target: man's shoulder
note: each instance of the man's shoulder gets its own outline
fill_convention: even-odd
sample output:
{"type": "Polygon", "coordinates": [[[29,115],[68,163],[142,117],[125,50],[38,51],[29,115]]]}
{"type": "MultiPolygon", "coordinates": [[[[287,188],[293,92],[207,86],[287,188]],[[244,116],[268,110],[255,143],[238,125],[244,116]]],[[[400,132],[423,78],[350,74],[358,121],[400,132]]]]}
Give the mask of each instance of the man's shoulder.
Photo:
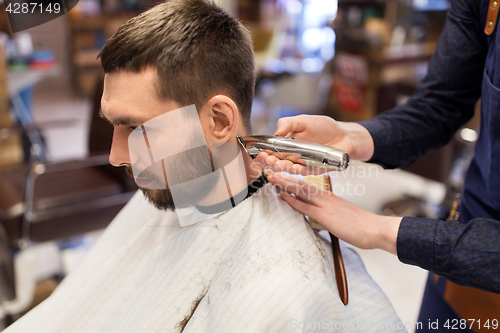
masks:
{"type": "Polygon", "coordinates": [[[330,244],[319,236],[305,220],[303,215],[297,212],[281,199],[273,185],[266,185],[234,209],[220,216],[211,244],[225,244],[218,260],[211,256],[217,272],[210,278],[210,282],[190,321],[188,332],[209,331],[227,332],[227,327],[239,327],[239,331],[265,331],[294,332],[298,323],[308,323],[323,322],[327,324],[339,322],[346,325],[379,324],[383,322],[396,323],[398,319],[384,295],[367,274],[359,257],[351,249],[343,248],[351,295],[354,299],[349,309],[343,306],[338,295],[330,244]],[[223,321],[206,321],[210,313],[210,318],[224,318],[223,321]],[[224,322],[224,327],[216,325],[224,322]]]}
{"type": "Polygon", "coordinates": [[[117,249],[133,239],[138,235],[145,232],[154,231],[151,226],[165,224],[172,224],[171,214],[167,212],[157,210],[154,206],[147,201],[142,192],[138,190],[129,201],[114,218],[101,235],[91,251],[86,257],[90,257],[89,261],[98,260],[98,258],[104,259],[107,253],[115,253],[117,249]]]}
{"type": "MultiPolygon", "coordinates": [[[[288,205],[277,193],[275,185],[267,184],[252,196],[247,203],[243,202],[239,208],[234,210],[227,218],[227,223],[233,226],[237,233],[232,233],[235,238],[234,245],[236,250],[241,251],[240,255],[244,256],[254,263],[259,263],[260,267],[293,267],[291,274],[300,274],[297,270],[317,268],[319,273],[331,271],[326,261],[327,253],[331,248],[330,244],[321,239],[305,219],[304,215],[298,212],[288,205]]],[[[233,250],[232,255],[236,254],[233,250]]]]}

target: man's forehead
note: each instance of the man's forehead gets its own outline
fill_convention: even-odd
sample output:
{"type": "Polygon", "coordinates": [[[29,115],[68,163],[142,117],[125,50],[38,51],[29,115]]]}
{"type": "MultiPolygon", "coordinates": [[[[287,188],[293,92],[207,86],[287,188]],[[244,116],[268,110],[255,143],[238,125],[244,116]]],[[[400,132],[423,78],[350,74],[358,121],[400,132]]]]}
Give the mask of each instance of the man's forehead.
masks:
{"type": "Polygon", "coordinates": [[[144,122],[152,118],[180,107],[178,104],[172,101],[165,101],[159,100],[156,94],[155,87],[156,82],[155,77],[156,71],[149,68],[136,73],[128,71],[119,71],[106,74],[104,80],[104,89],[101,101],[101,107],[103,115],[111,121],[118,117],[135,118],[144,122]]]}
{"type": "Polygon", "coordinates": [[[155,91],[155,71],[148,69],[146,69],[136,73],[124,70],[105,74],[104,81],[104,86],[103,97],[106,101],[111,102],[115,100],[126,101],[141,102],[139,101],[150,102],[153,100],[158,100],[155,91]]]}

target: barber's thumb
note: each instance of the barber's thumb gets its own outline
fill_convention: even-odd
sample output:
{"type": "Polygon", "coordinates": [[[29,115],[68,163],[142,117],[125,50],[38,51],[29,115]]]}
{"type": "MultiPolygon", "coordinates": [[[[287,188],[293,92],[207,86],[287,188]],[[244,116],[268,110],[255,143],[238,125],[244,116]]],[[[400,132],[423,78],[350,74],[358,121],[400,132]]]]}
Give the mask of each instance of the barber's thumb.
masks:
{"type": "Polygon", "coordinates": [[[279,119],[277,123],[277,129],[274,135],[285,136],[290,132],[290,129],[291,125],[289,120],[287,119],[282,119],[279,119]]]}

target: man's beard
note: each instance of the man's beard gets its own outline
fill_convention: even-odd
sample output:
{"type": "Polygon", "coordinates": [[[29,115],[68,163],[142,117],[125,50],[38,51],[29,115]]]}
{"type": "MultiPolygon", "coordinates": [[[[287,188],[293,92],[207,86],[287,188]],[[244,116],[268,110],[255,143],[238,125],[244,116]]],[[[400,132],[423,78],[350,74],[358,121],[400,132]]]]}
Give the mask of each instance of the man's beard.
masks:
{"type": "MultiPolygon", "coordinates": [[[[139,187],[148,201],[154,205],[158,210],[169,210],[174,211],[177,209],[189,207],[194,205],[209,195],[214,189],[220,177],[213,173],[213,168],[211,160],[211,155],[206,146],[196,148],[168,157],[152,166],[159,170],[163,170],[163,175],[159,177],[156,173],[148,172],[149,167],[140,173],[140,178],[150,180],[159,186],[149,186],[157,189],[139,187]],[[189,186],[185,183],[206,175],[211,175],[203,178],[203,182],[197,182],[196,186],[189,186]],[[167,174],[172,176],[168,183],[165,175],[167,174]],[[172,193],[170,186],[174,186],[175,196],[172,193]],[[168,171],[164,170],[168,167],[168,171]]],[[[134,175],[131,167],[126,167],[126,172],[129,176],[134,177],[134,175]]]]}
{"type": "MultiPolygon", "coordinates": [[[[157,209],[162,210],[170,210],[175,211],[176,207],[173,200],[172,194],[167,184],[166,189],[147,189],[139,186],[139,188],[143,193],[147,200],[154,205],[157,209]]],[[[146,172],[142,172],[141,175],[143,178],[152,179],[156,178],[155,176],[150,174],[146,174],[146,172]]],[[[126,167],[126,172],[129,176],[134,177],[131,167],[126,167]]],[[[154,180],[155,182],[159,182],[158,180],[154,180]]]]}

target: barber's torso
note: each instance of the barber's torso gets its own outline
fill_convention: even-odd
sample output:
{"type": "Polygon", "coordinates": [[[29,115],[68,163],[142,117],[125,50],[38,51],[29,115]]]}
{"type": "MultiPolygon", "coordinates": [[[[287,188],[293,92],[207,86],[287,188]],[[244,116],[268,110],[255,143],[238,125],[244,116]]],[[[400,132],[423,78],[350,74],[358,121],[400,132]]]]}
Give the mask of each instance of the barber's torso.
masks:
{"type": "MultiPolygon", "coordinates": [[[[488,49],[483,74],[481,100],[481,126],[474,157],[465,180],[462,203],[460,210],[460,220],[464,223],[476,217],[492,218],[500,221],[500,42],[497,26],[491,35],[485,35],[488,49]]],[[[490,0],[479,0],[480,4],[480,25],[485,28],[490,0]]]]}

